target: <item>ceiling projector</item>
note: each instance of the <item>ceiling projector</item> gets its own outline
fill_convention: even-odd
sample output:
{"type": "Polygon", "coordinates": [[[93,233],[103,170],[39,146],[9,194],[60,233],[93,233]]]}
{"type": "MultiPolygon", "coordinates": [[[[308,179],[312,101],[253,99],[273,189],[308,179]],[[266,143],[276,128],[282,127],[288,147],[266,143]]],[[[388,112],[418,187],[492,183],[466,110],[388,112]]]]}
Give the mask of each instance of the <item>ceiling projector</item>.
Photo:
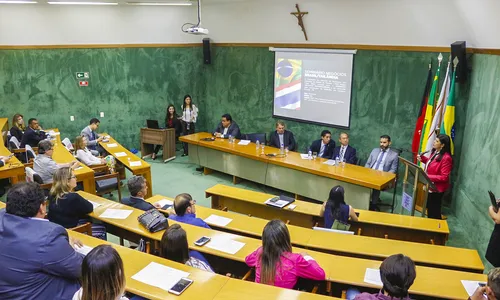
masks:
{"type": "Polygon", "coordinates": [[[189,27],[191,28],[187,28],[186,33],[198,35],[207,35],[209,34],[209,30],[201,27],[189,27]]]}

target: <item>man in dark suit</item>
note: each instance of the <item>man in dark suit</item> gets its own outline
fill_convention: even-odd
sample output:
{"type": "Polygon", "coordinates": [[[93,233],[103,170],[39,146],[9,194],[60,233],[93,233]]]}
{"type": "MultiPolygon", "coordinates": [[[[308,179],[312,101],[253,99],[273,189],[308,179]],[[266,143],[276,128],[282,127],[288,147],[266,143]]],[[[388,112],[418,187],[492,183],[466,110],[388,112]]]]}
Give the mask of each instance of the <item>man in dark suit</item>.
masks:
{"type": "Polygon", "coordinates": [[[282,144],[285,148],[287,148],[291,151],[295,151],[297,147],[297,145],[292,132],[285,129],[285,123],[282,121],[277,121],[276,124],[276,130],[270,133],[269,145],[273,147],[280,148],[282,144]]]}
{"type": "Polygon", "coordinates": [[[122,204],[134,207],[134,208],[146,211],[155,208],[152,204],[144,200],[144,198],[147,194],[148,188],[147,183],[145,178],[141,176],[136,176],[134,175],[128,180],[127,185],[131,196],[128,198],[124,198],[121,200],[122,204]]]}
{"type": "MultiPolygon", "coordinates": [[[[365,167],[377,170],[386,172],[397,173],[399,161],[399,153],[390,149],[391,141],[390,136],[386,135],[382,135],[380,138],[380,147],[373,149],[369,157],[365,167]]],[[[380,190],[372,190],[372,195],[370,207],[370,210],[378,210],[377,203],[379,199],[380,194],[380,190]]]]}
{"type": "Polygon", "coordinates": [[[357,164],[356,149],[350,146],[349,143],[349,135],[346,133],[342,132],[339,136],[339,141],[341,145],[335,148],[333,152],[332,159],[336,159],[336,157],[339,157],[339,161],[345,161],[346,163],[353,164],[357,164]]]}
{"type": "Polygon", "coordinates": [[[44,219],[47,208],[44,192],[37,183],[25,183],[15,184],[8,192],[6,202],[6,209],[0,211],[0,299],[72,299],[73,295],[80,287],[78,280],[80,276],[83,255],[74,250],[75,245],[81,246],[81,242],[68,237],[67,231],[61,226],[44,219]]]}
{"type": "Polygon", "coordinates": [[[335,143],[331,138],[331,132],[327,130],[323,130],[321,133],[321,139],[313,141],[310,147],[311,152],[316,152],[319,158],[320,157],[331,159],[333,151],[335,147],[335,143]]]}
{"type": "Polygon", "coordinates": [[[230,137],[228,136],[231,136],[237,139],[240,139],[241,137],[240,129],[236,122],[233,121],[231,115],[229,114],[225,114],[221,116],[221,121],[216,128],[213,133],[213,135],[219,138],[223,138],[226,139],[230,137]]]}
{"type": "Polygon", "coordinates": [[[37,147],[40,141],[46,139],[46,134],[42,129],[39,124],[37,119],[33,118],[32,118],[28,120],[28,122],[29,127],[25,131],[20,143],[20,148],[25,148],[26,144],[32,147],[37,147]]]}

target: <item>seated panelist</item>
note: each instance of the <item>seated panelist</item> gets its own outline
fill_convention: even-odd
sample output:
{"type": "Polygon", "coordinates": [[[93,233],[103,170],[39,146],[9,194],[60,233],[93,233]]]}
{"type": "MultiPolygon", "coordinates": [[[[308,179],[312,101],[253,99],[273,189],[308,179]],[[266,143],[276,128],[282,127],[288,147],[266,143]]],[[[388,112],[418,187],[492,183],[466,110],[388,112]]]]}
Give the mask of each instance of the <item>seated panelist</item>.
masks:
{"type": "Polygon", "coordinates": [[[321,133],[321,139],[313,141],[309,149],[313,152],[317,153],[319,157],[328,158],[329,160],[332,156],[335,147],[335,143],[331,138],[331,132],[327,130],[323,130],[321,133]]]}
{"type": "Polygon", "coordinates": [[[339,139],[340,145],[336,147],[335,148],[333,152],[332,159],[336,159],[336,157],[339,157],[339,160],[351,164],[357,164],[356,149],[349,145],[349,136],[347,133],[343,132],[339,135],[339,139]]]}
{"type": "Polygon", "coordinates": [[[233,121],[231,115],[229,114],[225,114],[221,116],[221,121],[216,128],[213,133],[214,136],[218,138],[222,138],[226,139],[230,136],[240,140],[241,136],[240,129],[236,122],[233,121]]]}
{"type": "Polygon", "coordinates": [[[269,146],[280,148],[282,144],[284,148],[288,148],[291,151],[295,151],[297,147],[297,145],[292,132],[285,129],[285,123],[282,121],[277,121],[276,124],[276,130],[270,133],[269,146]]]}

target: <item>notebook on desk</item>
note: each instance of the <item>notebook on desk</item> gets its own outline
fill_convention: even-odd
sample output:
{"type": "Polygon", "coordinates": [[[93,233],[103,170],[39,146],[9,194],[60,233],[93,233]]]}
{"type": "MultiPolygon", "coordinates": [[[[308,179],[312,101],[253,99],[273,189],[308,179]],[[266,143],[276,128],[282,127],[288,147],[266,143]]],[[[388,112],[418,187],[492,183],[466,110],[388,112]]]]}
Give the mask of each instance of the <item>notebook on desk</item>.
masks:
{"type": "Polygon", "coordinates": [[[295,201],[296,200],[292,197],[290,197],[283,195],[279,196],[273,197],[264,202],[266,205],[282,208],[286,206],[295,201]]]}

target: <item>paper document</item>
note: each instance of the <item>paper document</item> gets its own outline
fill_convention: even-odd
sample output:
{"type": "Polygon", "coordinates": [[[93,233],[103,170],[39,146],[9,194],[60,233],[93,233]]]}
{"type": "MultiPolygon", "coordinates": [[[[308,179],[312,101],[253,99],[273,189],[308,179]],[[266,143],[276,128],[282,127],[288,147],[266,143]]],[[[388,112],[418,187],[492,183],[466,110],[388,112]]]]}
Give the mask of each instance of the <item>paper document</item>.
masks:
{"type": "Polygon", "coordinates": [[[190,273],[171,268],[151,261],[151,263],[130,278],[146,284],[160,288],[166,291],[170,290],[181,278],[188,277],[190,273]]]}
{"type": "Polygon", "coordinates": [[[308,154],[300,154],[301,158],[304,159],[308,160],[309,158],[308,154]]]}
{"type": "Polygon", "coordinates": [[[365,272],[364,281],[364,282],[372,284],[379,286],[382,286],[383,284],[381,280],[380,274],[380,270],[379,269],[375,269],[367,268],[365,272]]]}
{"type": "MultiPolygon", "coordinates": [[[[461,280],[461,282],[463,285],[468,295],[471,296],[473,295],[477,288],[480,288],[479,283],[484,284],[486,284],[486,282],[474,281],[465,280],[461,280]]],[[[486,297],[483,298],[487,299],[486,297]]]]}
{"type": "Polygon", "coordinates": [[[209,224],[223,227],[228,225],[232,220],[232,219],[215,215],[212,214],[204,220],[205,222],[209,224]]]}
{"type": "Polygon", "coordinates": [[[99,216],[103,218],[118,219],[126,219],[133,211],[133,210],[113,209],[107,209],[99,216]]]}
{"type": "Polygon", "coordinates": [[[81,166],[77,167],[73,170],[79,170],[84,168],[81,166]]]}
{"type": "Polygon", "coordinates": [[[160,200],[154,203],[155,206],[158,206],[163,208],[163,207],[167,206],[171,206],[173,205],[173,201],[165,199],[161,199],[163,200],[160,200]]]}
{"type": "Polygon", "coordinates": [[[217,236],[212,238],[210,242],[207,243],[205,247],[207,247],[216,250],[234,255],[235,254],[246,244],[241,242],[235,241],[230,239],[230,237],[217,236]]]}
{"type": "Polygon", "coordinates": [[[114,154],[116,155],[114,156],[119,157],[124,157],[128,155],[124,152],[118,152],[114,154]]]}
{"type": "Polygon", "coordinates": [[[289,204],[291,205],[287,206],[287,209],[292,210],[294,210],[295,209],[297,205],[293,204],[289,204]]]}
{"type": "Polygon", "coordinates": [[[75,251],[82,254],[86,256],[93,248],[94,247],[91,247],[84,245],[81,247],[75,245],[75,251]]]}
{"type": "Polygon", "coordinates": [[[322,163],[333,166],[335,165],[335,160],[328,160],[322,163]]]}
{"type": "Polygon", "coordinates": [[[111,148],[119,146],[115,143],[111,143],[106,145],[108,146],[106,147],[111,148]]]}
{"type": "Polygon", "coordinates": [[[240,145],[247,145],[251,143],[251,141],[249,140],[239,140],[241,141],[237,144],[240,145]]]}
{"type": "Polygon", "coordinates": [[[141,166],[141,161],[129,161],[129,165],[132,167],[137,166],[141,166]]]}
{"type": "Polygon", "coordinates": [[[93,205],[93,209],[94,209],[102,205],[102,204],[95,202],[94,202],[90,200],[86,200],[88,201],[93,205]]]}

